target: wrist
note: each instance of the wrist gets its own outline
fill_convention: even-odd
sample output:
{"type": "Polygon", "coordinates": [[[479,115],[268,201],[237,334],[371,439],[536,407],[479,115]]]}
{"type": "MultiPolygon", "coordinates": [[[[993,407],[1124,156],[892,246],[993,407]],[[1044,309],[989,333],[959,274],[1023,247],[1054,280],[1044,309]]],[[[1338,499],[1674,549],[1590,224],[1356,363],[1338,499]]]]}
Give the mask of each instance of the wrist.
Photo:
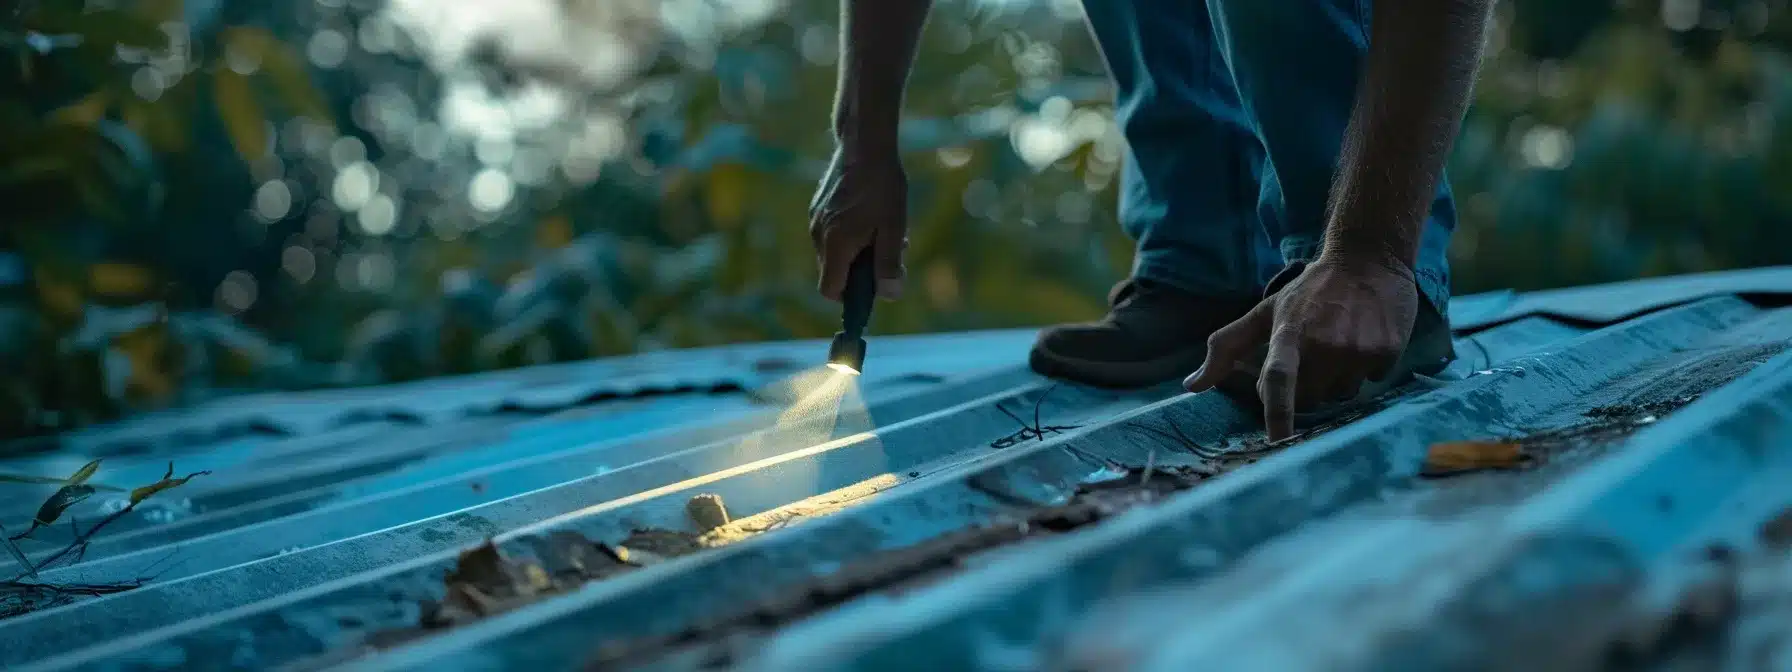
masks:
{"type": "Polygon", "coordinates": [[[1412,213],[1383,208],[1363,207],[1372,203],[1385,204],[1390,198],[1355,198],[1338,205],[1327,225],[1320,257],[1335,265],[1354,268],[1378,268],[1409,276],[1414,274],[1420,229],[1425,219],[1425,208],[1412,213]]]}
{"type": "Polygon", "coordinates": [[[870,127],[860,124],[837,124],[834,136],[837,149],[848,158],[876,161],[896,159],[899,155],[898,132],[895,124],[881,125],[870,127]]]}
{"type": "Polygon", "coordinates": [[[843,87],[833,115],[833,133],[838,146],[853,153],[868,156],[892,156],[897,153],[902,99],[899,87],[896,94],[873,95],[861,85],[849,84],[843,87]]]}
{"type": "Polygon", "coordinates": [[[869,137],[863,134],[836,135],[836,150],[846,163],[887,163],[900,161],[900,153],[893,132],[883,136],[869,137]]]}
{"type": "Polygon", "coordinates": [[[1373,241],[1328,240],[1314,264],[1323,264],[1355,273],[1392,274],[1410,278],[1416,278],[1413,261],[1410,254],[1396,250],[1397,246],[1373,241]]]}

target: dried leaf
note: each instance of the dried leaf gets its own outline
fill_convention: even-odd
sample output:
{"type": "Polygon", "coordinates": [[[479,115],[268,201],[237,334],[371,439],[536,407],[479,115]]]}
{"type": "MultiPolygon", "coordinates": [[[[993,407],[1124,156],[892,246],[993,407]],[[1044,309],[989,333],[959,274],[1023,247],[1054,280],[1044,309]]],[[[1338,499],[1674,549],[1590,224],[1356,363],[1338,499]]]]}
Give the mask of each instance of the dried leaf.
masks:
{"type": "Polygon", "coordinates": [[[1507,441],[1459,441],[1433,444],[1428,451],[1421,475],[1428,477],[1442,477],[1489,469],[1519,469],[1529,467],[1534,460],[1519,443],[1507,441]]]}
{"type": "Polygon", "coordinates": [[[41,505],[35,517],[33,527],[46,526],[53,524],[68,509],[92,496],[96,492],[94,487],[86,485],[66,485],[55,492],[41,505]]]}
{"type": "Polygon", "coordinates": [[[509,582],[508,567],[500,551],[490,539],[478,546],[462,551],[458,558],[454,573],[448,578],[451,582],[471,584],[489,587],[503,586],[509,582]]]}
{"type": "Polygon", "coordinates": [[[96,473],[100,466],[102,461],[101,459],[95,459],[86,464],[67,479],[66,485],[83,485],[96,473]]]}
{"type": "Polygon", "coordinates": [[[10,553],[31,578],[37,578],[37,573],[33,564],[11,538],[10,533],[5,529],[4,525],[0,523],[0,543],[4,544],[10,553]]]}
{"type": "Polygon", "coordinates": [[[687,503],[687,514],[695,526],[700,530],[707,531],[730,523],[730,516],[723,501],[719,495],[703,493],[693,496],[687,503]]]}
{"type": "Polygon", "coordinates": [[[129,503],[133,506],[160,492],[183,485],[196,476],[209,475],[210,471],[200,471],[192,473],[180,478],[173,478],[173,463],[170,462],[167,471],[162,479],[155,483],[137,488],[131,491],[129,503]]]}
{"type": "Polygon", "coordinates": [[[497,600],[487,594],[476,586],[469,584],[455,584],[448,588],[448,599],[449,603],[471,611],[477,616],[489,616],[500,611],[500,605],[497,600]]]}

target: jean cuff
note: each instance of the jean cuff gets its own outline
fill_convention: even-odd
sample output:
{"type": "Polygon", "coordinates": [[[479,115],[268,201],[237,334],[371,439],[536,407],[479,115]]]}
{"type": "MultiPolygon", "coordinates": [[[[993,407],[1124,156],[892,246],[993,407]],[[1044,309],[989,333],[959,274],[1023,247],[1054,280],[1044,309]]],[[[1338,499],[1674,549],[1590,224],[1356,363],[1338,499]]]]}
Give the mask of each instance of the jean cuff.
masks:
{"type": "Polygon", "coordinates": [[[1186,292],[1200,296],[1220,298],[1255,298],[1261,294],[1261,286],[1256,280],[1225,277],[1188,260],[1178,258],[1174,255],[1153,251],[1141,251],[1135,261],[1132,274],[1134,278],[1161,284],[1186,292]]]}

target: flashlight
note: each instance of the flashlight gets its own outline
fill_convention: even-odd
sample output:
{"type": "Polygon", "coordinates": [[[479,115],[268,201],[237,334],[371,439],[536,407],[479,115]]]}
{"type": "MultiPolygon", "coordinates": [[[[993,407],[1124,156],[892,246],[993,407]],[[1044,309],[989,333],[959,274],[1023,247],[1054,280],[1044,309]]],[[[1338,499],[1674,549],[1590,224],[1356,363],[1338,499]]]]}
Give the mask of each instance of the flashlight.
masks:
{"type": "Polygon", "coordinates": [[[829,349],[828,360],[829,368],[856,376],[862,371],[866,354],[866,344],[863,337],[875,299],[875,278],[870,246],[854,259],[849,268],[847,282],[842,295],[843,310],[842,330],[834,335],[829,349]]]}

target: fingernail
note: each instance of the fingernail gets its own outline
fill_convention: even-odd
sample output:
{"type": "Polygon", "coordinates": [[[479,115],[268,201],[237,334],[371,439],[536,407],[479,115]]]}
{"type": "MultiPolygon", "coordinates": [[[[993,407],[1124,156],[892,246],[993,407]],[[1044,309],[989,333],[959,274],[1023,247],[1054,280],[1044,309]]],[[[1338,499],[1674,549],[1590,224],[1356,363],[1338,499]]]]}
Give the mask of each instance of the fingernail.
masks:
{"type": "Polygon", "coordinates": [[[877,294],[882,298],[889,300],[897,299],[901,297],[904,289],[902,279],[895,279],[881,278],[877,280],[877,294]]]}
{"type": "Polygon", "coordinates": [[[1197,391],[1194,387],[1197,382],[1201,380],[1205,370],[1205,365],[1184,379],[1183,384],[1185,389],[1192,392],[1197,391]]]}

